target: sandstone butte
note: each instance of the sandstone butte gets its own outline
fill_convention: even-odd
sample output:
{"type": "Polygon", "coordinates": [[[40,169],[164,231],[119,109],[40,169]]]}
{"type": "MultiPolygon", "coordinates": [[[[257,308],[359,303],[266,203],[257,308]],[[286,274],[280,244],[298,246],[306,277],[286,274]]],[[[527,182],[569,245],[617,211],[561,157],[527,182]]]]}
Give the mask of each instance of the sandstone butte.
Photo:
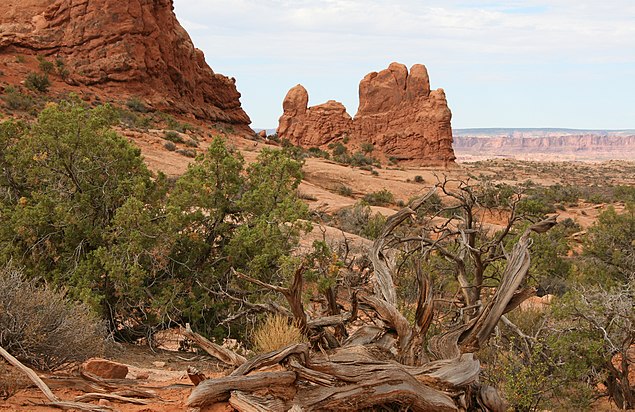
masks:
{"type": "Polygon", "coordinates": [[[308,91],[300,84],[289,90],[283,102],[283,115],[279,118],[278,136],[300,146],[327,148],[330,143],[345,142],[353,148],[358,148],[364,143],[371,143],[375,148],[372,154],[418,166],[447,166],[453,164],[455,157],[452,145],[451,113],[443,89],[431,91],[427,69],[424,65],[416,64],[409,71],[405,65],[392,62],[387,69],[366,75],[359,85],[359,108],[355,117],[351,117],[341,103],[332,100],[316,106],[308,107],[308,91]]]}
{"type": "Polygon", "coordinates": [[[76,86],[98,86],[107,96],[120,98],[133,96],[142,98],[155,108],[175,113],[193,115],[200,119],[230,124],[239,132],[253,133],[249,127],[250,119],[241,107],[234,79],[213,72],[205,61],[203,52],[195,48],[189,36],[176,19],[172,0],[2,0],[0,11],[0,54],[36,54],[63,60],[69,72],[66,82],[76,86]]]}

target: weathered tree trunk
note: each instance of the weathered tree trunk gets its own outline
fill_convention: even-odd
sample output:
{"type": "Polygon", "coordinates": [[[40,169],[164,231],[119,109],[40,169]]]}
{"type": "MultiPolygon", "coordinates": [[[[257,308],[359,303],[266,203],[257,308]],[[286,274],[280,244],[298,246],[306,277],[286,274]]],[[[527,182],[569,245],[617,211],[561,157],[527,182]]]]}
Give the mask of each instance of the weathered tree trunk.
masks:
{"type": "Polygon", "coordinates": [[[239,391],[232,391],[229,401],[230,405],[239,412],[287,412],[289,409],[288,404],[279,399],[269,397],[269,398],[247,394],[247,393],[239,391]]]}
{"type": "MultiPolygon", "coordinates": [[[[483,411],[504,412],[507,406],[495,388],[479,384],[480,364],[472,354],[486,343],[503,314],[514,308],[535,291],[531,288],[521,288],[529,267],[530,231],[548,230],[555,222],[551,218],[532,226],[523,234],[510,255],[500,284],[491,300],[485,303],[475,302],[472,315],[464,317],[467,321],[428,339],[428,333],[434,317],[434,298],[431,279],[416,265],[418,294],[414,323],[410,322],[397,308],[397,294],[392,277],[397,273],[390,245],[404,241],[395,237],[393,232],[433,194],[433,190],[388,218],[380,236],[374,243],[370,252],[373,269],[373,295],[359,291],[359,300],[364,312],[372,311],[382,322],[362,326],[350,335],[338,349],[313,353],[308,344],[297,344],[259,356],[239,366],[230,376],[202,381],[188,399],[188,406],[200,406],[229,399],[236,409],[250,412],[276,410],[281,407],[308,410],[349,410],[396,403],[415,411],[463,411],[478,408],[483,411]],[[269,397],[255,396],[253,392],[269,386],[294,388],[296,393],[269,397]],[[262,368],[278,365],[285,370],[276,372],[257,372],[262,368]],[[428,353],[439,360],[429,361],[428,353]],[[428,352],[423,347],[427,339],[428,352]]],[[[308,319],[301,301],[303,267],[299,267],[289,288],[269,285],[246,275],[235,272],[237,276],[285,295],[294,316],[305,332],[331,326],[342,327],[356,317],[356,300],[350,313],[338,314],[336,296],[332,295],[328,299],[331,316],[318,319],[308,319]]],[[[405,241],[418,241],[430,250],[435,250],[458,265],[473,254],[475,233],[458,230],[466,239],[464,252],[455,255],[445,248],[436,249],[436,241],[426,238],[410,238],[405,241]]],[[[464,291],[473,300],[475,293],[464,291]]],[[[479,260],[482,270],[486,264],[479,260]]]]}
{"type": "Polygon", "coordinates": [[[249,393],[265,388],[280,387],[291,387],[296,379],[296,374],[291,371],[283,371],[279,372],[265,372],[250,376],[229,376],[221,378],[205,380],[195,387],[187,401],[187,407],[202,407],[213,403],[222,402],[229,400],[232,391],[243,391],[249,393]]]}
{"type": "Polygon", "coordinates": [[[231,366],[239,366],[247,361],[243,356],[239,355],[232,351],[216,344],[210,341],[196,332],[193,332],[189,324],[186,324],[186,328],[181,330],[181,332],[184,336],[193,341],[210,355],[231,366]]]}
{"type": "MultiPolygon", "coordinates": [[[[265,387],[290,386],[298,380],[304,382],[292,398],[280,399],[283,405],[295,404],[306,410],[347,410],[392,403],[401,404],[417,411],[459,411],[453,396],[479,380],[480,364],[470,353],[455,359],[432,362],[420,367],[407,366],[380,358],[390,356],[377,347],[353,346],[338,349],[328,354],[310,353],[306,344],[298,344],[260,356],[239,368],[231,376],[204,381],[193,391],[188,401],[188,406],[200,407],[212,403],[227,400],[237,391],[249,393],[265,387]],[[259,368],[271,366],[275,362],[290,370],[289,372],[267,372],[247,374],[259,368]]],[[[235,400],[248,410],[270,410],[257,398],[235,400]]]]}

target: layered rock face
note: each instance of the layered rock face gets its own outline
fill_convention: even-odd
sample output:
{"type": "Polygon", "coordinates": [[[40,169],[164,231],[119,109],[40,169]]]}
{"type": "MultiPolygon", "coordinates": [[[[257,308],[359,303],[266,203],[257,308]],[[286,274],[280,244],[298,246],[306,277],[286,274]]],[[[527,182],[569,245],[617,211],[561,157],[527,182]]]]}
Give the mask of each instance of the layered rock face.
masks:
{"type": "Polygon", "coordinates": [[[202,51],[195,48],[188,34],[179,24],[174,13],[172,0],[3,0],[3,6],[0,10],[0,53],[35,53],[62,59],[70,72],[68,83],[80,85],[98,85],[107,93],[142,97],[158,108],[175,112],[192,113],[198,118],[232,124],[247,131],[250,119],[241,107],[234,80],[213,72],[206,63],[202,51]]]}
{"type": "Polygon", "coordinates": [[[618,159],[629,160],[635,158],[635,131],[600,131],[535,129],[531,130],[507,130],[487,129],[485,130],[459,130],[454,137],[454,146],[459,157],[471,158],[506,157],[523,159],[528,158],[545,160],[547,156],[553,157],[557,160],[602,160],[618,159]]]}
{"type": "Polygon", "coordinates": [[[374,153],[403,162],[416,165],[446,165],[453,162],[455,158],[452,146],[451,113],[442,89],[431,91],[427,69],[418,63],[409,70],[402,64],[392,63],[387,69],[369,74],[360,82],[359,89],[360,104],[357,114],[352,118],[341,103],[332,101],[308,108],[308,92],[299,84],[289,91],[283,102],[283,114],[279,121],[278,136],[302,147],[323,147],[335,142],[347,140],[354,147],[368,142],[376,147],[374,153]]]}

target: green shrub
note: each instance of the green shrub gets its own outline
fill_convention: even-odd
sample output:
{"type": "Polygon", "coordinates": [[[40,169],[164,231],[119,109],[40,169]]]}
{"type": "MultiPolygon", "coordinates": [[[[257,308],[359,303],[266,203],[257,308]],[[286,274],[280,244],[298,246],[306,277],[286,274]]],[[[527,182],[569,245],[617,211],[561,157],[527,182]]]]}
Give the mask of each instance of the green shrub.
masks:
{"type": "Polygon", "coordinates": [[[363,201],[359,201],[355,205],[341,209],[336,213],[337,225],[341,230],[371,239],[375,239],[381,232],[386,220],[384,216],[379,213],[373,214],[368,204],[363,201]]]}
{"type": "Polygon", "coordinates": [[[148,109],[142,101],[137,97],[132,97],[126,102],[126,106],[131,110],[135,112],[143,113],[147,113],[148,109]]]}
{"type": "Polygon", "coordinates": [[[308,155],[304,148],[297,146],[292,143],[287,139],[283,139],[281,142],[282,148],[283,146],[283,151],[291,157],[299,161],[303,161],[308,155]]]}
{"type": "Polygon", "coordinates": [[[384,206],[389,205],[394,203],[394,196],[391,192],[386,189],[382,189],[381,191],[372,192],[365,195],[362,199],[370,205],[379,206],[384,206]]]}
{"type": "Polygon", "coordinates": [[[372,153],[374,149],[374,145],[371,143],[365,142],[361,144],[360,148],[363,153],[368,154],[372,153]]]}
{"type": "Polygon", "coordinates": [[[336,142],[338,143],[332,143],[328,145],[328,148],[332,150],[332,154],[334,157],[338,157],[348,153],[348,149],[340,142],[336,142]]]}
{"type": "Polygon", "coordinates": [[[22,111],[29,112],[35,107],[35,101],[31,96],[21,93],[12,87],[7,87],[4,95],[2,98],[4,101],[7,108],[11,110],[18,110],[22,111]]]}
{"type": "Polygon", "coordinates": [[[348,161],[348,163],[354,166],[360,167],[365,166],[379,166],[379,161],[372,157],[366,156],[363,152],[358,151],[351,155],[348,161]]]}
{"type": "Polygon", "coordinates": [[[38,92],[45,93],[47,92],[50,86],[50,82],[49,78],[47,74],[40,74],[32,72],[27,75],[25,82],[25,86],[30,89],[38,92]]]}
{"type": "Polygon", "coordinates": [[[310,156],[315,157],[321,158],[328,159],[330,158],[330,154],[327,152],[317,147],[312,147],[308,149],[307,148],[307,152],[310,156]]]}
{"type": "Polygon", "coordinates": [[[57,58],[55,61],[56,71],[59,76],[64,80],[68,77],[70,73],[68,69],[66,68],[65,63],[61,58],[57,58]]]}
{"type": "Polygon", "coordinates": [[[533,198],[524,198],[518,203],[517,208],[517,213],[538,216],[542,216],[546,214],[555,212],[555,208],[553,204],[545,203],[544,200],[533,198]]]}
{"type": "Polygon", "coordinates": [[[199,147],[199,143],[195,140],[193,139],[189,139],[185,142],[186,146],[195,148],[198,147],[199,147]]]}
{"type": "Polygon", "coordinates": [[[126,109],[118,108],[117,112],[120,122],[125,126],[131,128],[136,128],[145,129],[149,128],[153,121],[148,117],[138,114],[126,109]]]}
{"type": "Polygon", "coordinates": [[[420,175],[416,175],[414,178],[414,182],[418,183],[422,183],[424,182],[424,178],[420,175]]]}
{"type": "Polygon", "coordinates": [[[9,265],[0,270],[0,341],[0,345],[21,361],[42,370],[55,370],[82,362],[91,357],[103,355],[105,344],[105,325],[83,304],[76,304],[69,301],[62,292],[56,290],[45,284],[40,286],[35,278],[27,281],[21,270],[9,265]]]}
{"type": "Polygon", "coordinates": [[[353,197],[353,189],[348,186],[343,185],[339,185],[336,189],[336,193],[342,196],[351,197],[353,197]]]}
{"type": "Polygon", "coordinates": [[[177,147],[174,142],[168,141],[164,143],[164,148],[168,150],[169,151],[174,151],[178,148],[177,147]]]}
{"type": "Polygon", "coordinates": [[[181,134],[173,130],[169,130],[164,132],[164,134],[163,138],[166,140],[176,143],[185,143],[185,139],[181,136],[181,134]]]}
{"type": "Polygon", "coordinates": [[[48,61],[42,56],[38,56],[37,58],[39,62],[39,67],[42,73],[48,74],[52,72],[54,68],[54,64],[52,62],[48,61]]]}
{"type": "Polygon", "coordinates": [[[197,153],[195,150],[191,149],[178,149],[180,150],[176,150],[176,153],[180,154],[186,157],[193,158],[195,158],[197,153]]]}
{"type": "Polygon", "coordinates": [[[198,128],[188,123],[182,123],[178,121],[172,116],[164,113],[160,113],[161,118],[166,124],[167,128],[181,133],[185,133],[188,131],[196,131],[198,128]]]}

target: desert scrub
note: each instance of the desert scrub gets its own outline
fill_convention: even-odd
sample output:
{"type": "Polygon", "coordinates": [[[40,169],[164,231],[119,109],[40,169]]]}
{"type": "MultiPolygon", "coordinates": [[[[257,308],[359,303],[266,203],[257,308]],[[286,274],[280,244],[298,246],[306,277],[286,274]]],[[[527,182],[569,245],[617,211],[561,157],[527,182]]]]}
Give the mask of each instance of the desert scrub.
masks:
{"type": "Polygon", "coordinates": [[[191,138],[185,142],[186,146],[188,147],[192,147],[194,148],[199,147],[199,143],[195,140],[191,138]]]}
{"type": "Polygon", "coordinates": [[[164,132],[164,134],[163,138],[166,140],[176,143],[185,143],[185,141],[179,132],[173,130],[169,130],[164,132]]]}
{"type": "Polygon", "coordinates": [[[57,74],[64,80],[66,80],[70,74],[70,71],[66,68],[65,63],[61,58],[57,58],[55,61],[55,65],[57,74]]]}
{"type": "Polygon", "coordinates": [[[278,314],[273,315],[268,315],[260,325],[254,330],[252,340],[253,348],[256,353],[265,353],[277,350],[289,345],[306,341],[305,337],[295,322],[290,321],[288,317],[278,314]]]}
{"type": "Polygon", "coordinates": [[[63,292],[54,289],[46,284],[42,284],[36,279],[27,279],[21,270],[11,265],[0,268],[0,345],[18,359],[41,370],[55,370],[82,362],[91,357],[102,355],[105,347],[105,325],[86,305],[74,303],[68,300],[63,292]]]}
{"type": "Polygon", "coordinates": [[[152,123],[152,119],[142,114],[138,114],[135,112],[122,108],[117,108],[117,113],[120,121],[123,126],[129,128],[148,129],[152,123]]]}
{"type": "Polygon", "coordinates": [[[387,218],[379,213],[373,214],[371,209],[368,204],[363,201],[359,201],[355,205],[343,208],[336,213],[337,227],[346,232],[351,233],[371,239],[375,239],[379,236],[387,218]]]}
{"type": "Polygon", "coordinates": [[[25,86],[30,89],[42,93],[46,93],[50,86],[50,82],[49,78],[47,74],[40,74],[32,72],[27,75],[25,82],[25,86]]]}
{"type": "Polygon", "coordinates": [[[351,187],[344,185],[339,185],[336,189],[336,193],[342,196],[351,197],[353,197],[353,190],[351,187]]]}
{"type": "Polygon", "coordinates": [[[35,106],[35,101],[31,96],[21,93],[12,86],[8,86],[5,90],[5,93],[2,98],[4,100],[6,107],[10,110],[16,110],[28,112],[32,110],[35,106]]]}
{"type": "Polygon", "coordinates": [[[394,196],[391,192],[386,189],[382,189],[381,191],[372,192],[365,195],[363,200],[370,205],[377,206],[382,206],[389,205],[394,203],[394,196]]]}
{"type": "Polygon", "coordinates": [[[178,148],[177,147],[173,142],[169,141],[168,141],[164,143],[164,148],[168,150],[169,151],[174,151],[178,148]]]}
{"type": "Polygon", "coordinates": [[[180,149],[175,152],[183,156],[191,158],[195,158],[197,153],[195,150],[191,149],[180,149]]]}
{"type": "Polygon", "coordinates": [[[41,72],[47,74],[51,73],[52,72],[54,68],[54,64],[51,62],[45,59],[45,57],[41,56],[37,56],[37,59],[39,63],[39,67],[41,72]]]}
{"type": "Polygon", "coordinates": [[[6,400],[13,396],[16,392],[29,386],[30,382],[23,373],[17,370],[8,364],[2,359],[0,359],[0,400],[6,400]]]}
{"type": "Polygon", "coordinates": [[[314,157],[329,159],[331,155],[327,152],[323,150],[318,147],[312,147],[307,149],[307,152],[309,156],[314,157]]]}
{"type": "Polygon", "coordinates": [[[148,109],[142,101],[137,97],[132,97],[126,102],[126,106],[131,110],[135,112],[141,113],[145,113],[148,112],[148,109]]]}

